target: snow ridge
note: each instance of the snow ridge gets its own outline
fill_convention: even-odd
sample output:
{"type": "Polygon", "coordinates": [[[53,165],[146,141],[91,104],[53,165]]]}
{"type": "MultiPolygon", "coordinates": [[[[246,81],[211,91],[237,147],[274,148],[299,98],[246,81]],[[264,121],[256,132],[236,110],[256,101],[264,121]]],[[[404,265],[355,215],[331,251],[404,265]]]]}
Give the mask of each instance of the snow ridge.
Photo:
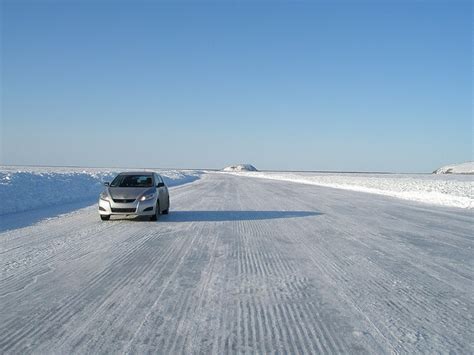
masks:
{"type": "Polygon", "coordinates": [[[236,175],[294,182],[363,192],[384,195],[402,199],[443,206],[474,209],[474,178],[470,175],[438,175],[394,174],[368,174],[346,173],[315,173],[293,172],[225,172],[236,175]]]}
{"type": "MultiPolygon", "coordinates": [[[[2,166],[0,170],[0,211],[0,215],[9,213],[22,212],[39,208],[49,207],[63,204],[96,199],[103,187],[103,182],[112,180],[119,172],[129,170],[124,169],[82,168],[34,167],[10,167],[2,166]]],[[[202,171],[164,170],[149,169],[159,172],[163,177],[168,186],[174,186],[194,181],[200,177],[202,171]]]]}

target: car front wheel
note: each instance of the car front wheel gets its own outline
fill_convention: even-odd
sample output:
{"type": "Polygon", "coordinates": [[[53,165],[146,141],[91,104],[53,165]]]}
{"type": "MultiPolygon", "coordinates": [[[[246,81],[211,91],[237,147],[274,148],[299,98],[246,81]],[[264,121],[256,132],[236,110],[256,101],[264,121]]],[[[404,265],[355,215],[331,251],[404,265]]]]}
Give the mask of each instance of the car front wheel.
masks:
{"type": "Polygon", "coordinates": [[[110,219],[110,215],[100,215],[100,217],[102,221],[106,221],[110,219]]]}
{"type": "Polygon", "coordinates": [[[150,217],[150,220],[153,221],[157,221],[158,217],[160,213],[160,205],[158,200],[156,206],[155,210],[155,214],[150,217]]]}

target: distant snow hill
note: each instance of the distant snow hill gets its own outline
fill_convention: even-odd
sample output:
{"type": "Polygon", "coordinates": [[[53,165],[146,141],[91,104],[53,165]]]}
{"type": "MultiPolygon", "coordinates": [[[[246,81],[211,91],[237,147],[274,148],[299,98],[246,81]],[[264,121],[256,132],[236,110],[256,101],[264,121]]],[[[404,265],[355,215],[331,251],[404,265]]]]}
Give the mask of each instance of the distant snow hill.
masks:
{"type": "Polygon", "coordinates": [[[433,173],[438,174],[474,174],[474,162],[468,162],[460,164],[456,164],[444,166],[434,171],[433,173]]]}
{"type": "Polygon", "coordinates": [[[229,166],[223,169],[223,171],[258,171],[253,165],[247,164],[238,164],[240,165],[235,165],[229,166]]]}

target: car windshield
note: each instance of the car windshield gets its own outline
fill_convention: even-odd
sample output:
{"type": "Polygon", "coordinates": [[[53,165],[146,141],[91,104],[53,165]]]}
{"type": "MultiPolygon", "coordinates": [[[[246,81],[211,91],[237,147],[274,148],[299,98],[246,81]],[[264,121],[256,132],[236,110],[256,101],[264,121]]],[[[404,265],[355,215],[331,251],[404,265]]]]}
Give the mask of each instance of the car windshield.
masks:
{"type": "Polygon", "coordinates": [[[118,175],[112,182],[110,185],[112,187],[151,187],[153,186],[152,177],[151,175],[118,175]]]}

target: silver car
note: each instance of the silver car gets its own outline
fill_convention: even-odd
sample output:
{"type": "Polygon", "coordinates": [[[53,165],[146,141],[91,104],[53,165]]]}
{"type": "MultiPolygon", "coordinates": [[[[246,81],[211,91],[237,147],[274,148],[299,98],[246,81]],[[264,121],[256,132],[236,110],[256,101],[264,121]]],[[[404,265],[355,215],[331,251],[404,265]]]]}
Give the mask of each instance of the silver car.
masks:
{"type": "Polygon", "coordinates": [[[156,221],[160,213],[169,214],[170,202],[168,189],[160,175],[152,172],[123,172],[116,176],[114,180],[110,183],[104,183],[105,187],[104,191],[99,195],[99,213],[102,220],[109,220],[111,215],[132,215],[149,216],[151,220],[156,221]]]}

